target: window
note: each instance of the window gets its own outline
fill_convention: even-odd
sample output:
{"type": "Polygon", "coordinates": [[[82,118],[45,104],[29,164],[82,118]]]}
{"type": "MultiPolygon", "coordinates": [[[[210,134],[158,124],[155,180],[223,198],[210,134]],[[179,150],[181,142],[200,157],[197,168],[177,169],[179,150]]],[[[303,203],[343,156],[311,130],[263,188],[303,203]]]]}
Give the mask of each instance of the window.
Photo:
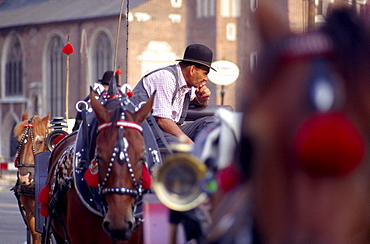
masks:
{"type": "Polygon", "coordinates": [[[180,8],[182,5],[182,0],[171,0],[171,6],[174,8],[180,8]]]}
{"type": "Polygon", "coordinates": [[[221,16],[224,17],[240,17],[240,10],[241,0],[221,0],[221,16]]]}
{"type": "Polygon", "coordinates": [[[5,91],[7,96],[21,96],[23,92],[23,54],[20,43],[19,39],[16,37],[14,37],[11,43],[12,43],[8,53],[6,65],[5,76],[6,82],[5,80],[6,87],[5,91]]]}
{"type": "Polygon", "coordinates": [[[228,23],[226,26],[226,39],[230,41],[235,41],[236,39],[236,25],[233,23],[228,23]]]}
{"type": "Polygon", "coordinates": [[[197,0],[196,3],[196,16],[197,18],[201,18],[214,17],[215,15],[215,0],[197,0]]]}
{"type": "Polygon", "coordinates": [[[250,8],[253,13],[257,8],[258,6],[258,0],[250,0],[250,8]]]}
{"type": "Polygon", "coordinates": [[[62,41],[59,36],[54,36],[51,40],[49,48],[48,63],[48,96],[48,101],[50,105],[50,110],[53,118],[56,116],[61,117],[65,117],[65,106],[66,90],[66,86],[65,82],[66,78],[66,55],[62,51],[64,46],[62,41]]]}
{"type": "Polygon", "coordinates": [[[112,70],[113,64],[112,60],[114,55],[113,54],[111,44],[108,37],[105,33],[104,34],[103,32],[98,35],[95,47],[94,58],[94,66],[93,81],[95,81],[101,78],[105,71],[110,70],[112,70]]]}
{"type": "Polygon", "coordinates": [[[323,15],[324,11],[323,10],[323,1],[322,0],[318,0],[317,5],[317,15],[323,15]]]}
{"type": "Polygon", "coordinates": [[[251,52],[250,55],[250,71],[253,72],[255,71],[257,64],[257,52],[251,52]]]}

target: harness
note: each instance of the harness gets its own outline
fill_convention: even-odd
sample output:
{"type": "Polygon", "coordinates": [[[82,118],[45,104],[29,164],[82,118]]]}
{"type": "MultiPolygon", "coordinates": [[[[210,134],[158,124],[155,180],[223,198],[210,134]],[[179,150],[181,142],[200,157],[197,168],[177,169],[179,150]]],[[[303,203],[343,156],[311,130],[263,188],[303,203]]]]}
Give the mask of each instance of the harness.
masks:
{"type": "MultiPolygon", "coordinates": [[[[25,210],[20,200],[20,195],[30,196],[31,197],[35,197],[35,183],[34,179],[35,171],[35,164],[23,164],[20,157],[22,149],[28,142],[31,142],[32,148],[32,154],[34,158],[36,153],[35,151],[34,142],[33,126],[32,122],[34,118],[32,116],[24,127],[25,129],[19,142],[16,155],[15,157],[14,166],[19,169],[24,167],[25,168],[29,168],[29,173],[31,173],[30,178],[30,184],[28,185],[21,184],[19,176],[20,173],[18,169],[17,176],[17,180],[15,186],[10,190],[14,190],[14,194],[17,199],[19,209],[26,226],[28,226],[26,219],[26,215],[25,210]]],[[[47,130],[46,133],[47,136],[47,130]]]]}
{"type": "MultiPolygon", "coordinates": [[[[110,123],[105,123],[98,126],[98,133],[105,129],[109,128],[111,126],[118,127],[118,138],[111,157],[109,163],[106,175],[101,184],[99,184],[99,190],[103,195],[108,194],[133,195],[137,198],[142,196],[143,192],[142,183],[142,178],[139,183],[137,183],[135,177],[132,166],[129,159],[127,151],[128,144],[127,140],[124,136],[124,128],[134,129],[142,133],[143,131],[142,127],[135,123],[129,121],[125,121],[125,115],[123,112],[121,115],[121,119],[114,124],[110,123]],[[132,189],[125,187],[106,187],[106,184],[110,176],[112,170],[113,164],[116,158],[119,164],[123,164],[126,162],[133,183],[136,189],[132,189]]],[[[96,155],[96,160],[98,164],[98,158],[96,155]]]]}
{"type": "MultiPolygon", "coordinates": [[[[32,153],[33,157],[35,156],[34,139],[33,126],[32,122],[34,118],[34,117],[30,118],[25,126],[24,125],[25,129],[18,146],[17,152],[15,158],[14,166],[18,168],[24,168],[22,167],[30,168],[29,171],[31,173],[30,178],[31,185],[26,185],[20,184],[19,179],[19,169],[17,174],[18,178],[17,182],[14,188],[15,194],[21,195],[34,196],[35,196],[35,192],[34,171],[35,165],[33,164],[26,164],[22,163],[20,155],[21,155],[22,148],[29,142],[31,142],[32,149],[32,153]]],[[[46,134],[47,136],[47,132],[46,130],[46,134]]]]}
{"type": "Polygon", "coordinates": [[[35,149],[33,143],[34,139],[33,132],[33,126],[32,121],[34,117],[33,117],[29,119],[28,123],[24,126],[25,128],[25,130],[23,134],[19,143],[16,155],[16,158],[15,167],[19,168],[20,167],[34,167],[34,164],[22,164],[20,158],[21,151],[23,146],[27,144],[29,140],[28,139],[28,138],[30,134],[33,155],[35,155],[35,149]]]}

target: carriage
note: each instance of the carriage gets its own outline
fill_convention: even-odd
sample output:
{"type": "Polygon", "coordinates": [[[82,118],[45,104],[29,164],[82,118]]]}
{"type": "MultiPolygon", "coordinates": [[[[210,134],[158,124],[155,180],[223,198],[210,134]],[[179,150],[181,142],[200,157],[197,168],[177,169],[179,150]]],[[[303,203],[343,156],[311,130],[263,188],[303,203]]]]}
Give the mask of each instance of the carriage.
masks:
{"type": "MultiPolygon", "coordinates": [[[[219,203],[215,210],[208,243],[369,243],[369,192],[370,184],[368,175],[369,159],[369,104],[368,95],[370,91],[369,75],[370,67],[369,32],[349,10],[336,11],[320,31],[303,35],[292,35],[284,21],[271,8],[271,3],[262,2],[257,13],[264,47],[260,72],[253,79],[256,93],[252,94],[244,114],[238,160],[233,164],[235,168],[232,177],[239,173],[242,179],[219,203]],[[348,57],[354,63],[348,64],[348,57]]],[[[120,128],[107,126],[109,114],[99,103],[92,99],[95,113],[99,115],[100,136],[116,133],[104,142],[97,137],[97,153],[75,150],[83,169],[77,176],[80,181],[86,180],[83,171],[96,175],[95,161],[85,156],[91,153],[101,162],[107,162],[108,167],[100,179],[106,187],[99,190],[106,193],[108,205],[123,196],[126,200],[127,193],[137,199],[138,192],[143,191],[144,179],[137,176],[145,174],[142,167],[132,168],[133,174],[127,177],[131,187],[111,185],[109,161],[120,161],[114,156],[104,154],[107,144],[117,145],[117,155],[122,155],[123,161],[129,153],[125,142],[117,143],[117,133],[135,133],[133,137],[137,140],[145,124],[137,126],[133,115],[126,115],[130,123],[122,123],[126,130],[119,132],[120,128]],[[124,194],[112,195],[116,191],[124,194]]],[[[163,151],[154,145],[144,156],[138,151],[142,161],[155,164],[162,162],[163,151]]],[[[96,206],[108,215],[103,226],[114,239],[119,239],[120,232],[112,231],[111,223],[116,218],[108,212],[116,207],[96,206]]],[[[145,216],[145,209],[152,213],[161,211],[157,204],[149,205],[157,200],[143,198],[145,223],[151,222],[150,216],[145,216]]],[[[159,175],[165,187],[167,182],[176,182],[166,178],[167,172],[176,173],[176,168],[164,167],[164,176],[159,175]]],[[[125,219],[133,211],[122,213],[122,208],[115,211],[125,219]]],[[[192,167],[192,159],[179,157],[187,166],[192,167]]],[[[83,230],[91,235],[97,230],[84,226],[83,230]]],[[[75,216],[85,214],[74,209],[69,209],[75,216]]],[[[129,206],[138,206],[132,197],[129,206]]],[[[69,144],[66,138],[57,145],[69,144]]],[[[46,175],[45,171],[40,176],[40,183],[46,175]]],[[[136,141],[131,137],[127,136],[127,142],[136,141]]],[[[43,226],[44,235],[51,233],[43,226]]],[[[173,190],[181,193],[181,187],[173,190]]],[[[95,178],[90,175],[91,185],[95,178]]],[[[92,217],[87,222],[92,222],[96,219],[92,217]]],[[[204,180],[208,174],[202,174],[204,180]]],[[[106,235],[99,229],[99,234],[106,235]]],[[[85,202],[94,201],[88,198],[85,202]]],[[[81,139],[85,144],[88,140],[81,139]]],[[[63,227],[58,230],[63,232],[63,227]]]]}

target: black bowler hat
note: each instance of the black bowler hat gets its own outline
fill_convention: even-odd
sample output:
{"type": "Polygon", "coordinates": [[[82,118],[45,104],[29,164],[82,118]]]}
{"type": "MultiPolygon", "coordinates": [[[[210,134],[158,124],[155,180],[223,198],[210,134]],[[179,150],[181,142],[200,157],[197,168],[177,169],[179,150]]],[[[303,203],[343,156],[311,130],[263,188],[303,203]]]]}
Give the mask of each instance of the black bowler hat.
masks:
{"type": "Polygon", "coordinates": [[[111,79],[114,73],[113,71],[106,71],[103,75],[102,79],[97,80],[103,84],[108,85],[109,85],[111,79]]]}
{"type": "Polygon", "coordinates": [[[182,59],[176,59],[176,61],[182,61],[191,62],[203,65],[216,71],[211,65],[213,57],[213,55],[212,50],[205,46],[206,45],[198,44],[192,44],[188,46],[187,47],[184,53],[184,58],[182,59]]]}

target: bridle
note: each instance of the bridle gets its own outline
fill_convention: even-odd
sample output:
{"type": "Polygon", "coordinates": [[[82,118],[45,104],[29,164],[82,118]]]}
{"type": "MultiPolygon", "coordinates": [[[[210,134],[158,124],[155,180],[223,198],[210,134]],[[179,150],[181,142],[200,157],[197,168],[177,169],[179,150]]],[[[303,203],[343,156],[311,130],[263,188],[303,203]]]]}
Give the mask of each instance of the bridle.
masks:
{"type": "MultiPolygon", "coordinates": [[[[98,127],[98,133],[107,128],[112,127],[110,126],[118,127],[118,138],[111,157],[109,161],[107,172],[103,180],[99,185],[99,192],[104,195],[109,194],[129,195],[133,196],[137,199],[142,196],[143,192],[142,183],[142,177],[139,182],[136,181],[134,173],[127,151],[128,144],[127,140],[124,136],[124,128],[134,129],[142,133],[143,131],[142,127],[136,123],[125,120],[125,112],[122,112],[120,120],[119,120],[114,124],[110,123],[112,122],[100,124],[98,127]],[[123,164],[126,162],[130,176],[135,187],[135,189],[124,187],[106,187],[106,184],[109,178],[116,158],[119,164],[123,164]]],[[[98,158],[96,154],[96,161],[98,164],[98,158]]]]}
{"type": "MultiPolygon", "coordinates": [[[[30,141],[32,146],[32,149],[33,157],[36,153],[34,146],[34,139],[33,126],[32,122],[34,118],[35,117],[33,117],[29,119],[27,123],[24,127],[25,127],[24,133],[23,133],[20,141],[19,142],[17,151],[16,156],[16,160],[15,165],[17,168],[26,167],[34,167],[34,164],[22,164],[20,156],[21,155],[21,151],[24,145],[25,145],[30,141]],[[30,136],[30,140],[29,139],[30,136]]],[[[46,130],[46,134],[47,136],[47,132],[46,130]]]]}

